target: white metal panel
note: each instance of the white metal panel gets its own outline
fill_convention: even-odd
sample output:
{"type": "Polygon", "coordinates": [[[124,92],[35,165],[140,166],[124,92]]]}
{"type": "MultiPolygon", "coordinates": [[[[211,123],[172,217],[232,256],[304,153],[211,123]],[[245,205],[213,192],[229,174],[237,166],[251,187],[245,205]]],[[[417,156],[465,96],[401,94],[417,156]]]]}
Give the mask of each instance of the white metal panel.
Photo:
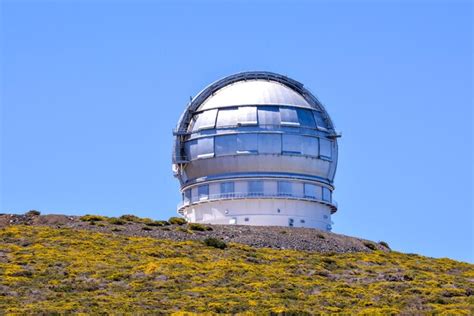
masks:
{"type": "Polygon", "coordinates": [[[248,106],[244,107],[239,107],[238,112],[238,124],[243,125],[256,125],[258,124],[257,117],[257,107],[255,106],[248,106]]]}
{"type": "Polygon", "coordinates": [[[246,105],[265,105],[263,104],[290,105],[311,108],[311,105],[305,100],[303,96],[287,86],[277,82],[259,79],[260,80],[253,80],[239,81],[221,88],[203,102],[199,108],[201,110],[231,106],[246,105]]]}
{"type": "Polygon", "coordinates": [[[217,111],[217,109],[215,109],[211,110],[205,111],[199,114],[195,115],[194,124],[193,122],[192,130],[193,132],[204,129],[211,129],[215,127],[217,111]]]}
{"type": "Polygon", "coordinates": [[[220,109],[217,115],[217,120],[216,127],[219,128],[233,127],[237,126],[239,112],[238,108],[231,108],[227,109],[220,109]]]}
{"type": "Polygon", "coordinates": [[[280,112],[278,107],[271,106],[268,106],[264,107],[258,107],[258,116],[259,126],[264,127],[266,126],[269,127],[280,125],[281,121],[280,112]]]}

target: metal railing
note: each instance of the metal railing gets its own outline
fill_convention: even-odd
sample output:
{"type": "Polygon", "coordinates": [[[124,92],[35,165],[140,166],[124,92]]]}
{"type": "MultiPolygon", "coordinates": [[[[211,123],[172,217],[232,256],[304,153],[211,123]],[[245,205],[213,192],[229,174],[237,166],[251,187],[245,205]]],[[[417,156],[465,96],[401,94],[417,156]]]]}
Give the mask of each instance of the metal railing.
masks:
{"type": "Polygon", "coordinates": [[[337,201],[327,201],[319,199],[314,196],[300,195],[281,193],[277,194],[271,193],[263,193],[258,192],[252,193],[243,192],[245,193],[236,192],[234,193],[223,193],[207,195],[203,195],[200,197],[194,198],[190,200],[185,200],[181,202],[177,205],[177,209],[180,214],[182,214],[183,209],[189,205],[193,205],[211,202],[221,200],[251,199],[276,199],[299,200],[316,202],[330,206],[334,214],[338,207],[337,201]]]}

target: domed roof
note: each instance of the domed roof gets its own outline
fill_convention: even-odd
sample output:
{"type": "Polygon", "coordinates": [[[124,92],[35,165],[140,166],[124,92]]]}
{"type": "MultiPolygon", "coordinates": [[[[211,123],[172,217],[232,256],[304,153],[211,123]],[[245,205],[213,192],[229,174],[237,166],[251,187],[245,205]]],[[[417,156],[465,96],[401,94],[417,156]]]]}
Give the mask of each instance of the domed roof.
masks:
{"type": "Polygon", "coordinates": [[[196,111],[201,111],[216,108],[246,105],[280,105],[295,106],[307,108],[313,108],[302,95],[289,87],[279,82],[265,79],[254,79],[252,80],[243,80],[234,82],[219,89],[202,102],[196,111]]]}

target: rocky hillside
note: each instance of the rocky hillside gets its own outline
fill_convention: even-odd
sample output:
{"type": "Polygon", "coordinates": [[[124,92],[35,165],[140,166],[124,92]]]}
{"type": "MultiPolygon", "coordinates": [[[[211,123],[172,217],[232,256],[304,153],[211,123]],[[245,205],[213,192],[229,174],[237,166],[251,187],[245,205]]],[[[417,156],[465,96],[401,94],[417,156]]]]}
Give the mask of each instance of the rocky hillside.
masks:
{"type": "Polygon", "coordinates": [[[441,313],[454,314],[474,314],[474,265],[447,259],[437,259],[391,251],[385,246],[374,242],[308,229],[295,229],[276,227],[213,226],[185,224],[179,220],[157,221],[129,216],[118,218],[107,218],[99,216],[71,217],[58,215],[38,216],[33,213],[28,215],[0,215],[0,314],[102,313],[203,312],[226,313],[288,313],[305,314],[342,312],[346,313],[421,314],[441,313]]]}

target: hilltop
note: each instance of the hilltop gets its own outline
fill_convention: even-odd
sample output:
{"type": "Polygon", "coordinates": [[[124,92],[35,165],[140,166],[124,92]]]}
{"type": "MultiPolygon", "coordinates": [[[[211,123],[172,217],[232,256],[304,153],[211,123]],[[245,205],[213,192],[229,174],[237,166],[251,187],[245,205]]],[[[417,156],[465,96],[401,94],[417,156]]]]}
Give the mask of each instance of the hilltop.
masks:
{"type": "Polygon", "coordinates": [[[267,312],[304,314],[344,312],[344,313],[425,314],[431,313],[470,314],[474,312],[474,265],[447,259],[436,259],[390,251],[387,246],[365,240],[315,230],[276,227],[218,226],[184,224],[181,220],[157,221],[129,216],[118,218],[107,218],[99,216],[74,217],[59,215],[40,216],[31,215],[0,215],[0,314],[63,313],[149,313],[164,312],[262,313],[267,312]]]}

